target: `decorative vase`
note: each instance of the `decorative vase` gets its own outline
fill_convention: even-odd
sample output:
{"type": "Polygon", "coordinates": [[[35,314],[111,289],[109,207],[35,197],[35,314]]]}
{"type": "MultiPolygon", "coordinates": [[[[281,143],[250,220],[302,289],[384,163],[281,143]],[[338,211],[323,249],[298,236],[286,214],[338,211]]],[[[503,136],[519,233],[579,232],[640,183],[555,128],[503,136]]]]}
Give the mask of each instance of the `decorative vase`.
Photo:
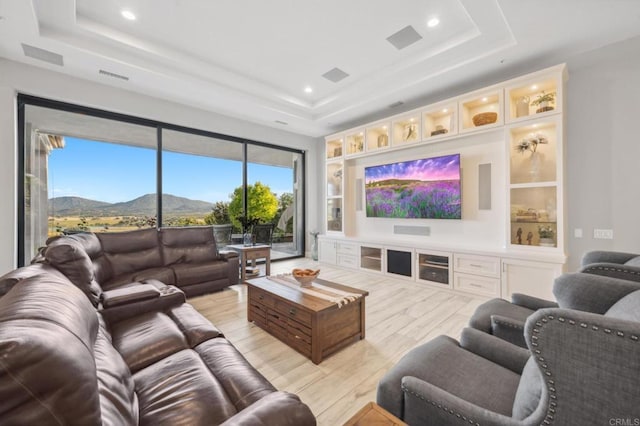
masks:
{"type": "Polygon", "coordinates": [[[529,108],[530,98],[527,96],[521,96],[516,102],[516,117],[521,117],[530,115],[529,114],[529,108]]]}
{"type": "Polygon", "coordinates": [[[245,232],[243,236],[244,247],[245,246],[251,246],[252,244],[252,234],[248,232],[245,232]]]}
{"type": "Polygon", "coordinates": [[[317,235],[315,235],[314,234],[312,243],[311,252],[312,260],[316,261],[318,260],[318,256],[317,235]]]}

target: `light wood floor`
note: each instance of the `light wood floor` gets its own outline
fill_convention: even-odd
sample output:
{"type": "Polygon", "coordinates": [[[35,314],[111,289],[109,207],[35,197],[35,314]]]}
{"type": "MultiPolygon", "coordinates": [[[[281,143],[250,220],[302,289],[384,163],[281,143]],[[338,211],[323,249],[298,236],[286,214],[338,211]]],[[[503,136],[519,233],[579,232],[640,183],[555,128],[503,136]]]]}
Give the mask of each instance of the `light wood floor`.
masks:
{"type": "Polygon", "coordinates": [[[322,268],[321,278],[366,290],[370,293],[366,300],[366,338],[329,357],[319,365],[315,365],[309,360],[253,324],[246,321],[246,285],[238,285],[221,292],[189,299],[193,306],[215,324],[249,361],[256,368],[278,389],[295,393],[312,409],[320,426],[332,426],[341,425],[369,401],[375,401],[376,386],[381,376],[410,349],[442,334],[457,338],[473,312],[486,298],[458,294],[419,283],[368,273],[342,269],[318,263],[306,258],[272,263],[271,274],[288,272],[294,267],[322,268]]]}

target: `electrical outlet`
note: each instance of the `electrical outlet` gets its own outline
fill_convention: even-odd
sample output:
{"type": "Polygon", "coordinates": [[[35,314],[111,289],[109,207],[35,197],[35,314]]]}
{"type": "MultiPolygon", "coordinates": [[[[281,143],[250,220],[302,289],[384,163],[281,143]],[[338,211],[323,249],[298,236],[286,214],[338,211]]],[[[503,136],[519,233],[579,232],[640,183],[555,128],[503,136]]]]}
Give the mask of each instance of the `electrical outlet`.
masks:
{"type": "Polygon", "coordinates": [[[596,239],[613,239],[613,230],[609,229],[594,229],[593,234],[593,238],[596,239]]]}
{"type": "Polygon", "coordinates": [[[582,238],[583,236],[583,230],[580,228],[575,228],[574,231],[574,237],[577,238],[582,238]]]}

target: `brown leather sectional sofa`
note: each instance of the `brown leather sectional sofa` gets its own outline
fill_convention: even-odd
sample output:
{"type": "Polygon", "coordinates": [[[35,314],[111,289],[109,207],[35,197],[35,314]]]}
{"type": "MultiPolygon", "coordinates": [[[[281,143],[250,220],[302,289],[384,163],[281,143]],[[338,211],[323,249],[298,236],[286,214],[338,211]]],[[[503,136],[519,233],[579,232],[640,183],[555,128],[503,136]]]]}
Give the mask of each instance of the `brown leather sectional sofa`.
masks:
{"type": "Polygon", "coordinates": [[[238,283],[238,253],[217,251],[212,226],[200,227],[162,228],[158,231],[154,228],[117,233],[83,233],[52,238],[42,252],[43,259],[64,273],[96,303],[101,290],[110,290],[132,283],[155,279],[165,284],[178,286],[189,297],[223,289],[228,286],[238,283]]]}
{"type": "Polygon", "coordinates": [[[33,424],[132,425],[315,425],[313,414],[295,395],[277,391],[234,347],[219,330],[186,302],[179,278],[189,282],[183,289],[197,293],[213,288],[220,279],[205,266],[211,254],[195,243],[198,231],[186,232],[184,241],[177,231],[163,236],[160,263],[157,251],[149,242],[151,232],[145,230],[126,234],[140,238],[127,241],[121,236],[83,234],[55,239],[44,251],[44,261],[11,272],[0,279],[0,422],[4,425],[33,424]],[[166,286],[160,278],[174,277],[176,286],[166,286]],[[189,264],[202,273],[198,281],[189,264]]]}

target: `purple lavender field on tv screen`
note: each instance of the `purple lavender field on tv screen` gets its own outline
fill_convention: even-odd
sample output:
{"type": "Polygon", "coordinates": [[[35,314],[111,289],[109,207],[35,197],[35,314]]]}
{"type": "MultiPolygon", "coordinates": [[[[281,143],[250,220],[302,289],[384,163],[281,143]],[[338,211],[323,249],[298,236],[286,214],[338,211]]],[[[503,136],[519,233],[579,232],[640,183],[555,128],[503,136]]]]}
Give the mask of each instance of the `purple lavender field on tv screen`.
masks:
{"type": "Polygon", "coordinates": [[[461,219],[460,153],[444,156],[408,161],[370,167],[365,167],[366,217],[461,219]]]}

